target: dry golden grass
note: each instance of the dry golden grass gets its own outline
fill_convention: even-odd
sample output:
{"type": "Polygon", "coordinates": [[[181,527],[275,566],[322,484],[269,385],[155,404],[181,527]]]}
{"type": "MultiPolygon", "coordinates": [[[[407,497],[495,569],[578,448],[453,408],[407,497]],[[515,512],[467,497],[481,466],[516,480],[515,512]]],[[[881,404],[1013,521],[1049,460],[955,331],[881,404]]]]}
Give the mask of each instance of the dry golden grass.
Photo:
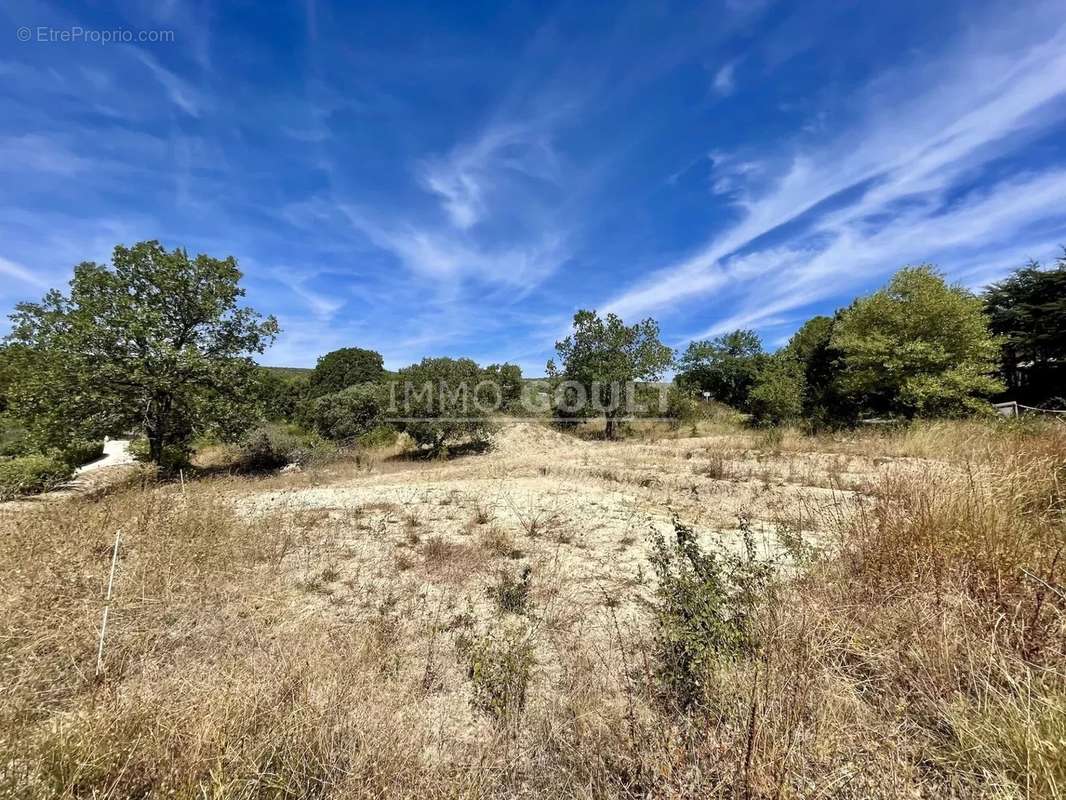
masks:
{"type": "Polygon", "coordinates": [[[642,509],[659,497],[693,519],[725,503],[760,508],[784,530],[818,529],[824,555],[792,564],[758,605],[758,653],[720,663],[706,675],[706,703],[687,717],[664,708],[653,688],[649,571],[641,570],[644,517],[591,539],[603,506],[565,506],[557,493],[496,502],[479,481],[431,491],[446,475],[480,475],[488,455],[441,464],[339,462],[291,476],[260,479],[221,478],[128,490],[109,496],[0,511],[5,546],[0,565],[0,791],[11,797],[179,798],[310,797],[936,797],[1066,797],[1066,599],[1062,585],[1066,480],[1066,426],[995,426],[982,423],[940,423],[898,432],[773,440],[736,428],[711,437],[586,444],[564,464],[536,452],[525,462],[505,459],[493,486],[558,478],[598,500],[621,492],[642,509]],[[270,505],[248,514],[243,498],[276,498],[360,486],[356,504],[270,505]],[[124,532],[101,674],[95,675],[98,635],[115,530],[124,532]],[[856,498],[814,518],[801,503],[816,487],[847,485],[856,498]],[[529,567],[525,613],[501,611],[498,597],[529,567]]]}

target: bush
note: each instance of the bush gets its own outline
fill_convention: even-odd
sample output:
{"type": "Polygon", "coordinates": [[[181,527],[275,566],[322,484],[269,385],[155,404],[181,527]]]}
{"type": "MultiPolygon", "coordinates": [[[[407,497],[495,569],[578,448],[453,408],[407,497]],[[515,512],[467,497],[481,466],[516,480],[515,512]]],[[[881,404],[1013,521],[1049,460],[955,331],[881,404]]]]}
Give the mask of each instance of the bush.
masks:
{"type": "MultiPolygon", "coordinates": [[[[188,445],[173,443],[164,446],[161,455],[158,467],[165,473],[171,473],[176,472],[180,469],[188,468],[190,453],[188,445]]],[[[131,441],[129,451],[137,461],[147,462],[151,461],[150,446],[148,440],[142,436],[131,441]]]]}
{"type": "Polygon", "coordinates": [[[484,403],[498,405],[498,410],[506,412],[522,412],[521,401],[523,386],[522,375],[520,367],[509,363],[488,365],[484,371],[484,380],[491,382],[497,391],[493,392],[486,392],[487,396],[482,398],[484,403]]]}
{"type": "Polygon", "coordinates": [[[684,424],[694,423],[700,417],[700,409],[699,402],[688,393],[675,386],[671,386],[668,391],[666,407],[664,415],[670,422],[672,427],[677,428],[684,424]]]}
{"type": "Polygon", "coordinates": [[[308,425],[325,438],[336,441],[345,441],[368,435],[378,427],[387,407],[388,400],[385,387],[375,384],[360,384],[314,399],[307,407],[304,418],[308,425]]]}
{"type": "Polygon", "coordinates": [[[0,498],[6,499],[22,494],[33,494],[52,489],[70,479],[73,471],[69,465],[60,460],[41,455],[30,455],[0,462],[0,498]]]}
{"type": "Polygon", "coordinates": [[[75,439],[62,449],[60,457],[63,461],[72,467],[77,467],[95,461],[103,456],[104,449],[102,441],[93,441],[81,439],[75,439]]]}
{"type": "Polygon", "coordinates": [[[400,405],[399,415],[407,419],[401,423],[402,430],[410,435],[418,445],[435,454],[445,453],[448,447],[465,441],[482,442],[487,438],[491,427],[477,403],[476,388],[486,375],[471,359],[425,358],[419,363],[400,370],[398,374],[397,399],[400,405]]]}
{"type": "Polygon", "coordinates": [[[777,425],[798,419],[803,415],[805,378],[802,363],[786,354],[775,354],[766,360],[749,394],[748,402],[753,423],[763,425],[777,425]]]}
{"type": "Polygon", "coordinates": [[[359,437],[358,441],[361,446],[369,448],[390,446],[396,443],[398,436],[397,432],[392,428],[386,425],[377,425],[367,433],[359,437]]]}
{"type": "Polygon", "coordinates": [[[466,646],[467,673],[472,685],[471,703],[474,708],[490,717],[498,725],[514,724],[525,706],[528,686],[534,661],[532,644],[528,631],[512,628],[481,636],[466,646]]]}
{"type": "Polygon", "coordinates": [[[254,430],[247,436],[242,444],[236,463],[237,470],[251,472],[268,471],[281,468],[290,464],[306,465],[322,447],[322,443],[314,437],[291,429],[272,427],[268,426],[254,430]]]}
{"type": "Polygon", "coordinates": [[[496,602],[501,611],[517,614],[525,614],[529,603],[531,588],[531,569],[528,565],[523,568],[520,576],[516,578],[509,570],[500,570],[498,583],[490,587],[489,594],[496,602]]]}
{"type": "Polygon", "coordinates": [[[382,355],[374,351],[361,348],[349,347],[333,351],[320,357],[308,381],[308,388],[312,397],[319,397],[340,392],[350,387],[379,381],[385,377],[382,355]]]}
{"type": "Polygon", "coordinates": [[[289,421],[294,419],[301,405],[307,397],[309,392],[308,381],[305,377],[288,375],[265,367],[260,367],[257,374],[257,392],[262,412],[268,420],[289,421]]]}
{"type": "Polygon", "coordinates": [[[748,553],[746,558],[705,552],[696,541],[694,531],[674,517],[675,542],[668,544],[660,532],[653,533],[651,561],[658,580],[655,609],[655,632],[656,675],[662,696],[672,706],[684,711],[700,706],[705,700],[705,681],[717,661],[734,659],[751,652],[757,644],[752,620],[756,605],[773,571],[769,563],[756,561],[746,521],[740,521],[748,553]]]}
{"type": "Polygon", "coordinates": [[[10,458],[32,454],[34,448],[26,430],[20,427],[6,427],[4,422],[0,421],[0,458],[10,458]]]}

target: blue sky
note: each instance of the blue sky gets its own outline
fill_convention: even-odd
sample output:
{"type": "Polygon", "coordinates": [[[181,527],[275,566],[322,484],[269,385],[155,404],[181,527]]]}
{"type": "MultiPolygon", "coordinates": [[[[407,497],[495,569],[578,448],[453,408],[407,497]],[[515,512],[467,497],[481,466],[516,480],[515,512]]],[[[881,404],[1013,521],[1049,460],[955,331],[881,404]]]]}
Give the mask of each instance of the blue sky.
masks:
{"type": "Polygon", "coordinates": [[[197,252],[238,257],[252,306],[278,316],[284,332],[264,363],[310,367],[320,354],[344,345],[374,348],[393,369],[430,355],[466,355],[485,363],[510,360],[537,376],[577,307],[618,312],[627,322],[653,315],[671,346],[738,327],[754,327],[775,347],[812,314],[828,312],[878,285],[900,265],[928,261],[975,289],[1031,258],[1052,260],[1066,236],[1066,3],[766,2],[385,3],[261,2],[24,3],[13,0],[0,9],[0,312],[66,282],[74,263],[106,259],[114,244],[153,238],[197,252]],[[170,42],[41,41],[78,26],[86,31],[173,31],[170,42]]]}

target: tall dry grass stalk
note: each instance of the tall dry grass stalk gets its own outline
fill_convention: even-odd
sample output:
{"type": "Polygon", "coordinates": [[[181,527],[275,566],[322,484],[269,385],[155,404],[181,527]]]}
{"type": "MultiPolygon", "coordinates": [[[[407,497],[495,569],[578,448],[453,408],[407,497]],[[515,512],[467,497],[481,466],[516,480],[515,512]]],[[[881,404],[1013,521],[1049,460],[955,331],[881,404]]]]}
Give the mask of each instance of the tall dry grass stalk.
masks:
{"type": "MultiPolygon", "coordinates": [[[[412,592],[383,566],[350,579],[364,601],[344,606],[328,590],[351,523],[320,512],[241,520],[228,496],[235,480],[188,482],[185,495],[167,486],[135,489],[101,499],[1,513],[5,545],[0,564],[0,791],[11,797],[178,798],[333,797],[823,797],[1062,797],[1066,791],[1066,598],[1062,593],[1066,435],[1057,430],[999,430],[962,423],[836,443],[872,457],[939,450],[940,463],[904,462],[872,488],[857,512],[840,520],[836,553],[777,583],[758,605],[756,654],[719,662],[706,676],[703,705],[685,716],[665,708],[655,693],[651,614],[621,617],[601,599],[562,598],[550,571],[536,564],[528,609],[486,612],[487,600],[412,592]],[[469,660],[470,644],[517,627],[522,631],[521,686],[488,687],[502,697],[523,693],[504,724],[479,711],[469,660]],[[106,675],[94,681],[97,626],[116,527],[124,531],[109,628],[106,675]]],[[[783,449],[819,446],[785,437],[783,449]]],[[[485,668],[478,675],[509,675],[509,671],[485,668]]]]}

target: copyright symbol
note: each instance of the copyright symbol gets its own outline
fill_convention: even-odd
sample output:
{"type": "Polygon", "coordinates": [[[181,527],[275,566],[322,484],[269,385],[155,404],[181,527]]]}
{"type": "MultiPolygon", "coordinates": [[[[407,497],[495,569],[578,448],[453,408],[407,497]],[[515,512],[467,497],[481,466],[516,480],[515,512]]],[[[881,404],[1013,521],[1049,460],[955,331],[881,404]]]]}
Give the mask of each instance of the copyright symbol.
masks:
{"type": "Polygon", "coordinates": [[[32,33],[30,27],[22,26],[17,29],[17,37],[18,41],[23,42],[27,42],[31,39],[32,33]]]}

